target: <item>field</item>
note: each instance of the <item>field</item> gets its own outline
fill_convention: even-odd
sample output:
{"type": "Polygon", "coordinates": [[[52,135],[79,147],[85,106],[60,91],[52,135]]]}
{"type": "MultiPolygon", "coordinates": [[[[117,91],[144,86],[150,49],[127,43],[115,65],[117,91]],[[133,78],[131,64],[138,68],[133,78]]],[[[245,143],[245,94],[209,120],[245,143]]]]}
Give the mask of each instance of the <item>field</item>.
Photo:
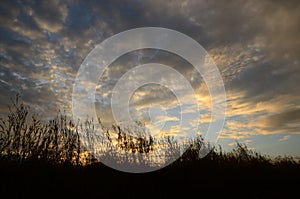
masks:
{"type": "MultiPolygon", "coordinates": [[[[8,117],[1,120],[0,165],[1,193],[7,195],[20,198],[37,196],[42,197],[53,197],[64,196],[68,197],[95,198],[111,197],[117,195],[124,197],[167,197],[185,195],[192,195],[197,198],[213,197],[219,196],[225,198],[270,198],[274,197],[289,198],[298,193],[298,188],[300,184],[300,163],[291,157],[282,157],[272,158],[249,149],[244,144],[236,143],[236,147],[231,152],[225,152],[220,148],[213,148],[209,154],[203,158],[199,158],[198,151],[203,144],[201,137],[191,141],[189,149],[177,160],[163,169],[151,172],[136,174],[117,171],[106,166],[93,158],[81,144],[77,130],[78,126],[67,120],[66,116],[61,115],[45,124],[34,117],[30,118],[29,108],[16,100],[11,107],[11,112],[8,117]]],[[[125,147],[126,140],[120,131],[115,144],[122,150],[127,150],[132,156],[131,161],[137,154],[146,153],[151,153],[151,148],[156,141],[150,141],[145,138],[141,139],[130,138],[134,144],[129,147],[125,147]]],[[[175,146],[175,141],[168,139],[169,146],[175,146]]]]}

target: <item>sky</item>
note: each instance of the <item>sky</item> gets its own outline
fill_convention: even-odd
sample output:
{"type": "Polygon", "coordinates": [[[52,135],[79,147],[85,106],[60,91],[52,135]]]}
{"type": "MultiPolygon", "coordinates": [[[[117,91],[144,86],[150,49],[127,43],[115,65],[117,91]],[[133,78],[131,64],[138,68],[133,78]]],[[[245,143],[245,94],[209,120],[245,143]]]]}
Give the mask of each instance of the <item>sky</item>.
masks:
{"type": "MultiPolygon", "coordinates": [[[[189,36],[201,44],[214,60],[221,74],[225,86],[227,99],[226,122],[218,142],[225,150],[232,148],[237,141],[247,144],[251,148],[264,154],[300,156],[300,73],[300,5],[299,1],[255,0],[251,1],[235,0],[228,1],[204,0],[167,1],[151,0],[147,1],[88,0],[84,1],[74,0],[32,1],[3,0],[0,4],[0,105],[1,118],[7,116],[10,99],[19,93],[24,103],[28,105],[43,119],[52,119],[60,109],[71,115],[73,85],[78,69],[85,58],[94,47],[109,37],[126,30],[142,27],[161,27],[176,30],[189,36]]],[[[96,97],[97,112],[104,122],[109,122],[111,118],[108,101],[111,96],[111,90],[121,76],[135,65],[156,62],[171,66],[185,76],[195,90],[201,112],[201,128],[198,130],[204,133],[210,121],[210,97],[205,83],[188,62],[169,52],[150,49],[132,51],[111,64],[106,72],[99,80],[96,97]]],[[[161,120],[169,122],[169,133],[177,132],[178,114],[176,97],[167,88],[157,85],[148,85],[138,89],[131,98],[132,115],[138,119],[142,118],[147,121],[146,113],[149,107],[160,106],[167,113],[161,120]]]]}

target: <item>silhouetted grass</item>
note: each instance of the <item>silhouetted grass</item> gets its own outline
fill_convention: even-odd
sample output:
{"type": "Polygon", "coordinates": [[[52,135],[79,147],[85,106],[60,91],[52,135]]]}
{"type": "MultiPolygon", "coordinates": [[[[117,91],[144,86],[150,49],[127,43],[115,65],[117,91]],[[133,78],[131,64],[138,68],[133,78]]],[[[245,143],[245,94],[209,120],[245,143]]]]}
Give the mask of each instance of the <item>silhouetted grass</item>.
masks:
{"type": "Polygon", "coordinates": [[[26,160],[40,160],[55,164],[66,163],[75,164],[75,165],[79,164],[79,156],[81,151],[80,144],[79,135],[76,129],[72,130],[69,128],[75,126],[71,121],[67,121],[66,116],[58,115],[56,119],[51,120],[47,123],[43,123],[34,117],[28,118],[30,108],[19,102],[18,96],[16,100],[10,108],[11,113],[8,115],[7,120],[4,119],[0,119],[0,150],[1,158],[11,160],[22,162],[26,160]]]}
{"type": "Polygon", "coordinates": [[[141,197],[150,196],[175,196],[179,193],[190,194],[197,194],[196,198],[206,196],[210,197],[219,196],[233,198],[251,198],[282,197],[286,198],[297,192],[297,188],[300,184],[300,163],[291,157],[283,157],[271,158],[249,149],[244,144],[236,143],[236,147],[230,152],[225,152],[220,148],[213,148],[208,155],[203,158],[199,158],[198,153],[201,147],[208,147],[200,136],[187,142],[189,147],[179,159],[162,169],[150,173],[136,174],[125,173],[110,168],[95,159],[97,152],[113,161],[123,164],[139,163],[144,164],[151,162],[150,155],[155,155],[155,148],[158,144],[166,146],[166,153],[159,157],[166,162],[180,151],[183,147],[172,138],[167,136],[160,139],[156,139],[143,133],[133,133],[125,130],[115,125],[110,129],[106,129],[102,126],[103,134],[99,137],[93,135],[94,126],[90,120],[80,125],[74,123],[61,113],[54,119],[46,123],[41,122],[34,116],[29,117],[29,107],[19,102],[18,97],[10,108],[11,112],[6,119],[0,119],[0,181],[1,193],[19,197],[36,195],[52,197],[62,196],[97,197],[102,198],[105,194],[120,193],[128,197],[132,195],[141,197]],[[105,154],[94,149],[95,145],[99,140],[106,144],[105,154]],[[84,136],[78,132],[85,132],[84,136]]]}

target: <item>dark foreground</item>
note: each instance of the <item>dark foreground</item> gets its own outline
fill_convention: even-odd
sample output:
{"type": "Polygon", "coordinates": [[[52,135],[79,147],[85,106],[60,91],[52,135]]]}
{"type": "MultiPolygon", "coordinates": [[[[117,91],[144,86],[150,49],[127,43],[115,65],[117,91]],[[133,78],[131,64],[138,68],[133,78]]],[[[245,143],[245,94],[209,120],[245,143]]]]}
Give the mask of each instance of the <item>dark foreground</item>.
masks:
{"type": "MultiPolygon", "coordinates": [[[[110,198],[118,196],[122,198],[183,197],[188,195],[198,198],[299,198],[300,180],[300,162],[287,157],[273,159],[250,150],[244,145],[238,143],[234,150],[226,153],[221,150],[213,150],[205,157],[201,159],[197,156],[199,149],[204,146],[200,138],[192,141],[189,149],[174,163],[162,169],[150,173],[134,174],[117,171],[98,163],[91,163],[84,167],[80,160],[80,155],[86,152],[80,141],[78,131],[82,126],[74,126],[73,122],[67,120],[65,116],[61,115],[47,123],[43,123],[33,117],[30,121],[28,108],[16,100],[13,105],[7,119],[0,119],[0,198],[55,198],[59,197],[78,198],[110,198]]],[[[119,136],[116,141],[119,148],[126,151],[132,151],[132,158],[138,153],[150,153],[155,142],[153,139],[129,137],[117,127],[113,128],[119,136]],[[125,143],[134,143],[128,147],[125,143]]],[[[166,139],[163,143],[168,145],[168,154],[172,154],[176,145],[171,139],[166,139]]],[[[87,121],[83,129],[90,135],[91,123],[87,121]]],[[[111,153],[115,157],[119,153],[111,153]]]]}
{"type": "Polygon", "coordinates": [[[299,195],[300,177],[300,166],[287,161],[277,165],[263,164],[221,164],[206,160],[201,161],[185,162],[178,162],[163,169],[153,172],[141,174],[133,174],[120,172],[109,168],[98,163],[93,165],[82,167],[76,167],[69,165],[51,165],[47,163],[29,161],[21,164],[13,162],[2,161],[0,168],[0,179],[1,195],[4,196],[21,198],[38,196],[39,197],[51,197],[55,198],[61,196],[87,198],[104,198],[111,196],[119,195],[125,198],[146,197],[165,197],[187,195],[194,195],[198,198],[210,197],[235,198],[290,198],[299,195]]]}

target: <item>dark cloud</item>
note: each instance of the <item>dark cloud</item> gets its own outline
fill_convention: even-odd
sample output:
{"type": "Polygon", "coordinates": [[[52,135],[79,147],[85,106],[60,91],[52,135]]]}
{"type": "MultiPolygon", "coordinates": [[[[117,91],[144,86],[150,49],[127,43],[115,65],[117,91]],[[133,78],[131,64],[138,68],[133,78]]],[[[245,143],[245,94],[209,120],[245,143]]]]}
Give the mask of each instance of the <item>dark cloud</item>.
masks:
{"type": "Polygon", "coordinates": [[[35,30],[37,31],[41,31],[40,27],[38,25],[35,21],[32,16],[31,17],[28,13],[27,14],[25,10],[20,10],[19,14],[17,16],[18,22],[24,26],[25,26],[31,30],[31,31],[35,30]]]}
{"type": "Polygon", "coordinates": [[[284,111],[281,113],[272,115],[267,117],[262,120],[262,123],[264,130],[271,132],[291,133],[300,133],[300,109],[296,109],[294,110],[290,110],[284,111]]]}
{"type": "Polygon", "coordinates": [[[27,37],[21,34],[10,30],[4,27],[0,27],[0,39],[2,46],[3,44],[10,45],[23,45],[30,44],[31,40],[27,37]]]}
{"type": "Polygon", "coordinates": [[[295,86],[300,84],[300,80],[299,76],[300,72],[300,68],[295,64],[287,62],[279,63],[281,62],[272,62],[272,60],[267,60],[260,63],[253,63],[249,64],[243,72],[239,73],[235,79],[229,83],[228,82],[227,88],[232,89],[237,91],[241,91],[245,92],[244,99],[245,97],[245,101],[252,101],[253,103],[257,103],[263,101],[267,101],[278,96],[283,95],[300,96],[300,90],[295,86]]]}

